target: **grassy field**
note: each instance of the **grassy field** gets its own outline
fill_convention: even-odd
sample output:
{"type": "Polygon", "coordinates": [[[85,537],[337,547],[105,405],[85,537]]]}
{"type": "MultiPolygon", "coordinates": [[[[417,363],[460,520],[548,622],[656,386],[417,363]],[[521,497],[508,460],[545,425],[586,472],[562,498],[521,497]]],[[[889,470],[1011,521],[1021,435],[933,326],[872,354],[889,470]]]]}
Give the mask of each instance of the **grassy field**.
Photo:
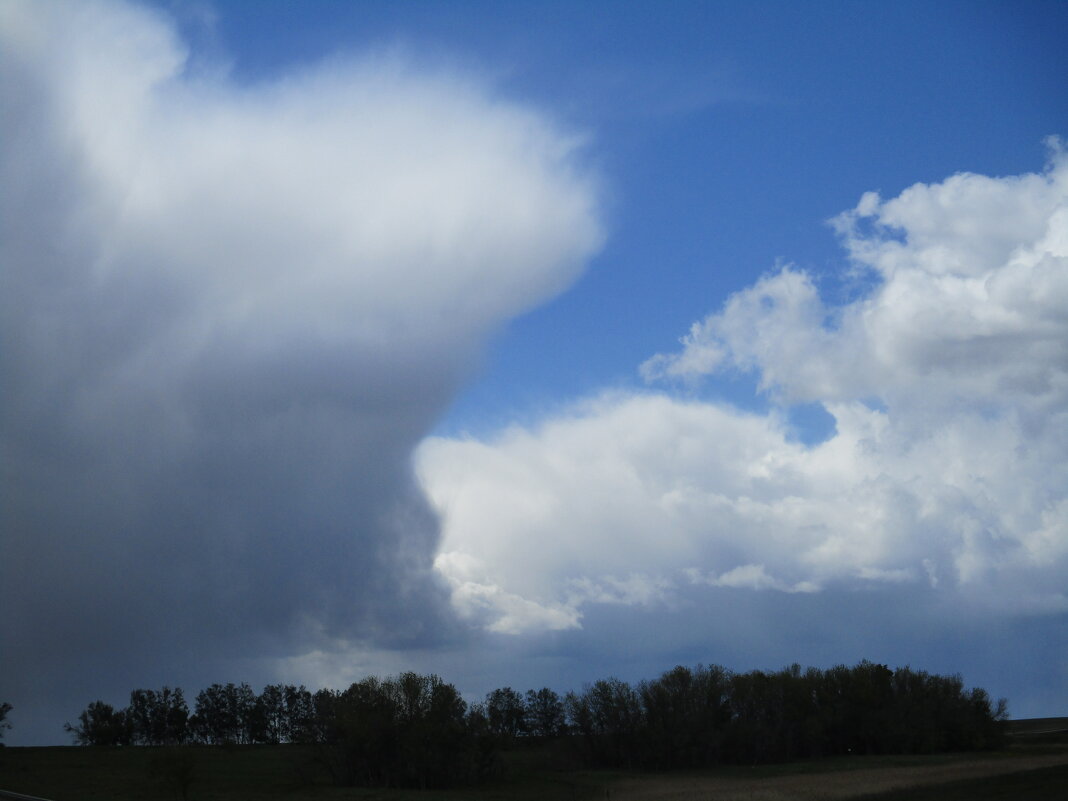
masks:
{"type": "Polygon", "coordinates": [[[1016,738],[1045,737],[1051,737],[1056,738],[1068,734],[1068,717],[1060,717],[1056,718],[1038,718],[1010,721],[1010,733],[1016,738]]]}
{"type": "Polygon", "coordinates": [[[178,748],[88,748],[66,747],[0,749],[0,788],[59,801],[169,801],[186,798],[192,801],[244,801],[252,799],[298,801],[317,799],[381,799],[387,801],[460,801],[464,799],[533,801],[537,799],[579,801],[603,796],[604,775],[579,771],[544,770],[541,753],[507,753],[501,777],[472,789],[430,792],[333,787],[325,770],[315,763],[313,750],[299,746],[258,746],[228,747],[189,746],[178,748]]]}
{"type": "Polygon", "coordinates": [[[862,801],[1019,801],[1023,799],[1041,801],[1063,801],[1068,795],[1068,764],[985,778],[962,780],[937,785],[917,787],[864,796],[862,801]]]}
{"type": "Polygon", "coordinates": [[[379,799],[383,801],[705,801],[794,801],[940,799],[1026,799],[1064,801],[1068,784],[1068,735],[1042,736],[1040,740],[1020,736],[1011,748],[994,753],[917,756],[854,757],[744,768],[736,767],[681,774],[637,774],[562,768],[559,755],[550,748],[517,749],[504,755],[501,777],[478,787],[453,791],[414,791],[337,788],[314,762],[312,750],[298,746],[146,748],[0,748],[0,788],[60,801],[172,801],[185,798],[196,801],[379,799]]]}

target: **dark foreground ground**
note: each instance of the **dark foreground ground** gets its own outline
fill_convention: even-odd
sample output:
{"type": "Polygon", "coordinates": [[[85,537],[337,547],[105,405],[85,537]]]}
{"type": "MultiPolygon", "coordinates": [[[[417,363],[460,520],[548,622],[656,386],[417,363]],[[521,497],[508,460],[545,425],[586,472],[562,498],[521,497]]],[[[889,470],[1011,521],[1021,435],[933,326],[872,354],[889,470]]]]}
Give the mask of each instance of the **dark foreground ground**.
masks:
{"type": "Polygon", "coordinates": [[[377,799],[384,801],[705,801],[829,801],[833,799],[879,801],[935,801],[1017,799],[1065,801],[1068,797],[1068,718],[1018,722],[1012,746],[1004,751],[983,754],[859,757],[676,774],[641,774],[563,769],[553,747],[516,748],[503,756],[501,777],[478,787],[452,791],[391,791],[333,787],[314,761],[314,752],[301,746],[274,746],[151,748],[0,748],[0,788],[60,801],[211,801],[377,799]]]}

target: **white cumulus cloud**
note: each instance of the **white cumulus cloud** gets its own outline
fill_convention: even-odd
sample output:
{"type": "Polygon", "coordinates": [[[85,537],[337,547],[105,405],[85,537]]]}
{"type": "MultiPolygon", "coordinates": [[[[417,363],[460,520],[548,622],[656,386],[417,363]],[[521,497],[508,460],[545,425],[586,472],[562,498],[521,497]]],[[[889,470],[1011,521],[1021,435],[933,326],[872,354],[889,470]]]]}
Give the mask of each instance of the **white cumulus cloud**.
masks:
{"type": "Polygon", "coordinates": [[[648,379],[705,375],[729,367],[758,372],[762,386],[790,401],[831,401],[876,398],[901,411],[936,405],[946,409],[996,407],[1041,415],[1064,407],[1068,396],[1068,206],[1068,156],[1053,139],[1051,161],[1045,172],[1001,179],[962,173],[936,185],[916,184],[887,202],[868,192],[854,209],[833,220],[856,267],[872,273],[877,285],[865,299],[839,307],[825,305],[810,275],[790,267],[762,278],[756,285],[731,297],[724,309],[695,324],[684,340],[681,353],[656,355],[642,366],[648,379]]]}
{"type": "Polygon", "coordinates": [[[874,279],[866,296],[841,306],[827,304],[810,276],[790,266],[763,278],[691,328],[678,353],[654,356],[641,367],[647,379],[699,379],[727,369],[753,371],[774,400],[772,413],[759,414],[661,392],[605,394],[535,427],[506,430],[490,440],[430,439],[419,450],[419,475],[444,526],[436,568],[452,586],[455,603],[472,583],[487,590],[477,618],[491,628],[506,615],[512,631],[525,620],[515,598],[528,601],[527,629],[581,627],[584,615],[607,598],[575,588],[639,581],[656,592],[617,594],[610,602],[638,605],[683,603],[696,587],[786,593],[849,593],[872,587],[912,594],[919,588],[997,615],[1068,611],[1068,158],[1054,141],[1050,165],[1041,173],[1001,179],[963,173],[933,185],[916,184],[888,201],[870,193],[834,223],[854,264],[874,279]],[[825,441],[807,446],[790,437],[785,410],[794,402],[818,402],[834,418],[835,430],[825,441]],[[495,608],[489,590],[512,599],[507,611],[495,608]]]}

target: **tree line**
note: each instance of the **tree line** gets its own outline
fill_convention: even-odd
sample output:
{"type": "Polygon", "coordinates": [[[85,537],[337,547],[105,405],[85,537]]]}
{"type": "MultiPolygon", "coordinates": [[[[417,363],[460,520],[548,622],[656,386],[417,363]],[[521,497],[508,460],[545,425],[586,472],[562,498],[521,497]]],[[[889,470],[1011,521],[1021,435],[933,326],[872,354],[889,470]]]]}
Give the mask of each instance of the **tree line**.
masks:
{"type": "Polygon", "coordinates": [[[256,694],[248,684],[214,684],[197,694],[192,713],[180,688],[132,691],[129,705],[119,710],[99,700],[90,704],[67,730],[80,745],[301,744],[308,746],[338,785],[442,787],[473,782],[498,770],[498,753],[520,742],[560,738],[589,765],[661,770],[776,761],[854,753],[918,753],[995,748],[1004,744],[1005,700],[994,703],[983,689],[966,689],[960,676],[945,676],[865,662],[852,667],[841,665],[825,670],[794,665],[777,672],[734,673],[720,666],[675,667],[657,678],[633,684],[611,677],[562,696],[548,687],[521,693],[508,687],[493,690],[482,701],[468,705],[455,688],[438,677],[408,672],[385,679],[369,677],[341,691],[274,684],[256,694]]]}
{"type": "Polygon", "coordinates": [[[6,702],[0,702],[0,740],[4,739],[3,738],[4,731],[11,728],[11,723],[6,719],[8,714],[13,708],[11,704],[6,702]]]}
{"type": "Polygon", "coordinates": [[[905,667],[896,669],[864,661],[853,667],[840,666],[825,670],[794,665],[777,672],[733,673],[719,666],[676,667],[656,679],[633,685],[614,679],[600,680],[577,694],[569,693],[564,700],[569,724],[583,742],[589,763],[604,766],[667,769],[705,767],[724,763],[747,764],[846,754],[925,753],[1000,748],[1004,743],[1007,706],[1004,698],[994,704],[983,688],[966,690],[960,676],[935,675],[905,667]]]}

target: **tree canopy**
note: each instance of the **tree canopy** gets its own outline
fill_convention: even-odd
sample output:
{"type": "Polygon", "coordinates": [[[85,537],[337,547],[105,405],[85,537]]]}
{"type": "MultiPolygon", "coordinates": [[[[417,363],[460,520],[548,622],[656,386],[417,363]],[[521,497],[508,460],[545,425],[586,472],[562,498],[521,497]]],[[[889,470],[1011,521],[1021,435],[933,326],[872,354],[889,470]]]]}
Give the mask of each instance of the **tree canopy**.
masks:
{"type": "MultiPolygon", "coordinates": [[[[793,665],[775,672],[736,673],[719,666],[674,667],[657,678],[632,684],[616,678],[601,679],[563,697],[548,687],[521,693],[507,686],[489,692],[482,703],[467,704],[454,686],[435,676],[408,672],[389,678],[368,677],[341,691],[269,684],[257,695],[248,684],[214,684],[198,693],[191,715],[181,689],[134,690],[125,709],[94,700],[67,729],[77,744],[90,746],[211,744],[298,743],[310,746],[338,785],[440,787],[467,784],[495,771],[498,751],[526,738],[567,738],[566,748],[579,754],[589,765],[660,770],[698,768],[724,763],[748,764],[853,753],[923,753],[994,748],[1004,744],[1005,700],[994,703],[983,688],[966,689],[960,675],[946,676],[863,661],[852,667],[840,665],[824,670],[793,665]]],[[[2,704],[0,722],[11,706],[2,704]]]]}

